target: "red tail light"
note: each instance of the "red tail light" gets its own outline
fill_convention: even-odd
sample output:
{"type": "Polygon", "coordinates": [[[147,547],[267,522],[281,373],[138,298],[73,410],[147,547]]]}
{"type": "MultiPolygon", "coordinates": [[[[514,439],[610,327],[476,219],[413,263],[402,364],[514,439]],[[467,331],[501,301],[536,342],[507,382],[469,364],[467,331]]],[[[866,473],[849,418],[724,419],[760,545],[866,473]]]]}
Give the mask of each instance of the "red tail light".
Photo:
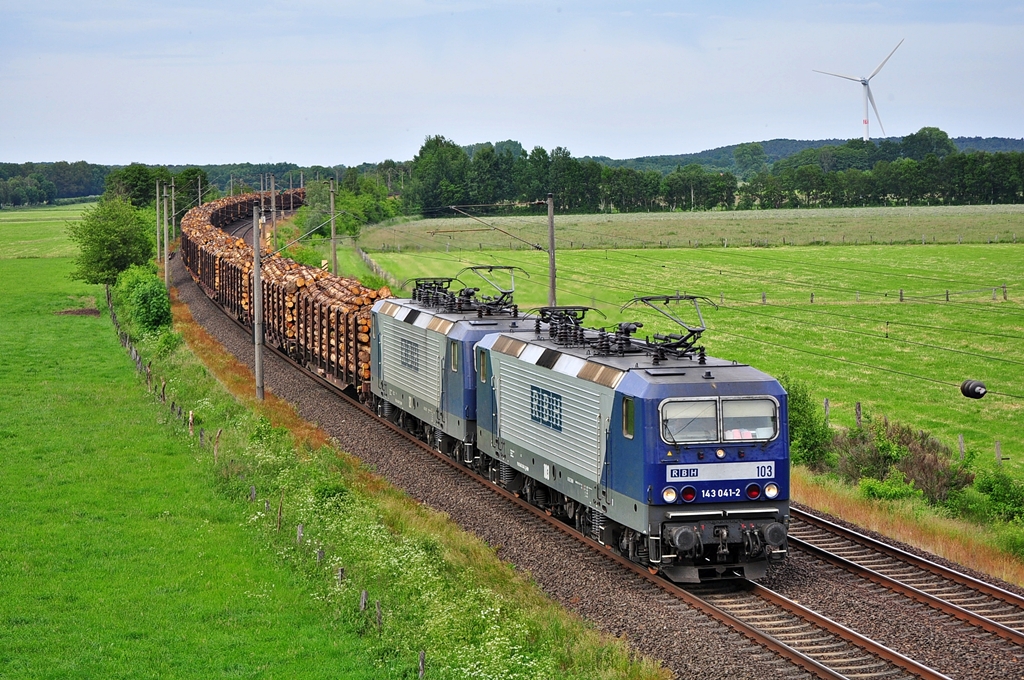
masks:
{"type": "Polygon", "coordinates": [[[757,499],[761,494],[761,487],[757,484],[751,484],[747,486],[746,491],[748,498],[753,499],[757,499]]]}
{"type": "Polygon", "coordinates": [[[681,497],[684,502],[692,502],[696,497],[696,491],[694,487],[690,486],[685,486],[681,491],[681,497]]]}

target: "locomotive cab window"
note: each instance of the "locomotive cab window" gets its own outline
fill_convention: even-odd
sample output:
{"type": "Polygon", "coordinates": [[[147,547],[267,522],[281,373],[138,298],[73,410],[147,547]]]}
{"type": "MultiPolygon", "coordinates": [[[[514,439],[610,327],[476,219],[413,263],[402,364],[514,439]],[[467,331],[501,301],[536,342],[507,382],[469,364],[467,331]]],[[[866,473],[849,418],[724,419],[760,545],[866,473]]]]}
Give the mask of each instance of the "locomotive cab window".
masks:
{"type": "Polygon", "coordinates": [[[768,399],[741,399],[739,400],[723,400],[722,405],[723,439],[727,441],[744,440],[768,440],[774,438],[778,431],[777,407],[775,401],[768,399]]]}
{"type": "Polygon", "coordinates": [[[701,400],[699,401],[667,401],[663,403],[661,408],[662,426],[662,437],[668,443],[701,442],[718,441],[718,427],[717,400],[701,400]]]}
{"type": "Polygon", "coordinates": [[[477,353],[477,372],[482,383],[487,383],[487,368],[484,350],[480,349],[477,353]]]}
{"type": "Polygon", "coordinates": [[[459,342],[454,340],[450,342],[451,361],[450,359],[452,373],[453,372],[458,372],[459,368],[459,342]]]}
{"type": "Polygon", "coordinates": [[[634,436],[635,420],[635,403],[632,397],[624,397],[622,403],[622,428],[624,437],[631,440],[634,436]]]}

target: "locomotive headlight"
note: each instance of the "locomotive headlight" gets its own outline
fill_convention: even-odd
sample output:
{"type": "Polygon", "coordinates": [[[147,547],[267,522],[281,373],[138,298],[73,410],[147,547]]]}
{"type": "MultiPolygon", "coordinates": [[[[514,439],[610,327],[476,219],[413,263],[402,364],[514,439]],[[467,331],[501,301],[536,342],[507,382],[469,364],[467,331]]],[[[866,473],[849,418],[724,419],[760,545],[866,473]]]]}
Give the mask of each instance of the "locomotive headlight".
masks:
{"type": "Polygon", "coordinates": [[[662,495],[664,502],[669,503],[675,503],[678,497],[676,489],[673,487],[667,487],[663,490],[662,495]]]}
{"type": "Polygon", "coordinates": [[[773,483],[767,483],[764,488],[764,493],[767,498],[772,499],[777,498],[779,491],[777,484],[773,483]]]}
{"type": "Polygon", "coordinates": [[[719,449],[717,450],[716,450],[715,454],[718,459],[724,459],[724,458],[726,454],[724,450],[723,449],[719,449]]]}

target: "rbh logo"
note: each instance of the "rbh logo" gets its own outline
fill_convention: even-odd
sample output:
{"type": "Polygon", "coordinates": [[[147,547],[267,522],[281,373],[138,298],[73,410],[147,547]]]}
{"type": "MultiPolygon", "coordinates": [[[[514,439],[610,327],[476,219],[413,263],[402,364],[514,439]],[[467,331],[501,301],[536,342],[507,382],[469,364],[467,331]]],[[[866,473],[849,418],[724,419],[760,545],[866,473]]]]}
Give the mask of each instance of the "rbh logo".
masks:
{"type": "Polygon", "coordinates": [[[400,342],[401,349],[400,360],[401,365],[413,371],[418,372],[419,366],[419,348],[418,344],[403,338],[400,342]]]}
{"type": "Polygon", "coordinates": [[[554,430],[562,432],[562,396],[535,386],[531,386],[531,420],[554,430]]]}

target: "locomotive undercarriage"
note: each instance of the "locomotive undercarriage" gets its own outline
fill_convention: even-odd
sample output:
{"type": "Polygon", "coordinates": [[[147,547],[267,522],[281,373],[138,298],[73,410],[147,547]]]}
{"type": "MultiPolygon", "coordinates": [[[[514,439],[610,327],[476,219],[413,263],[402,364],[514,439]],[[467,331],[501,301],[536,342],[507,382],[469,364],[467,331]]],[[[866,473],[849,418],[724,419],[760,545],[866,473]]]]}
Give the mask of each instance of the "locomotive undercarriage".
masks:
{"type": "Polygon", "coordinates": [[[573,527],[581,534],[601,543],[614,552],[648,568],[653,573],[660,572],[672,581],[687,583],[736,578],[755,579],[766,576],[769,563],[781,561],[787,555],[786,537],[788,527],[772,518],[760,519],[703,519],[686,523],[667,521],[662,523],[660,533],[649,536],[612,520],[595,508],[587,506],[527,475],[510,465],[481,452],[470,442],[462,442],[382,399],[372,396],[376,412],[446,456],[573,527]]]}

